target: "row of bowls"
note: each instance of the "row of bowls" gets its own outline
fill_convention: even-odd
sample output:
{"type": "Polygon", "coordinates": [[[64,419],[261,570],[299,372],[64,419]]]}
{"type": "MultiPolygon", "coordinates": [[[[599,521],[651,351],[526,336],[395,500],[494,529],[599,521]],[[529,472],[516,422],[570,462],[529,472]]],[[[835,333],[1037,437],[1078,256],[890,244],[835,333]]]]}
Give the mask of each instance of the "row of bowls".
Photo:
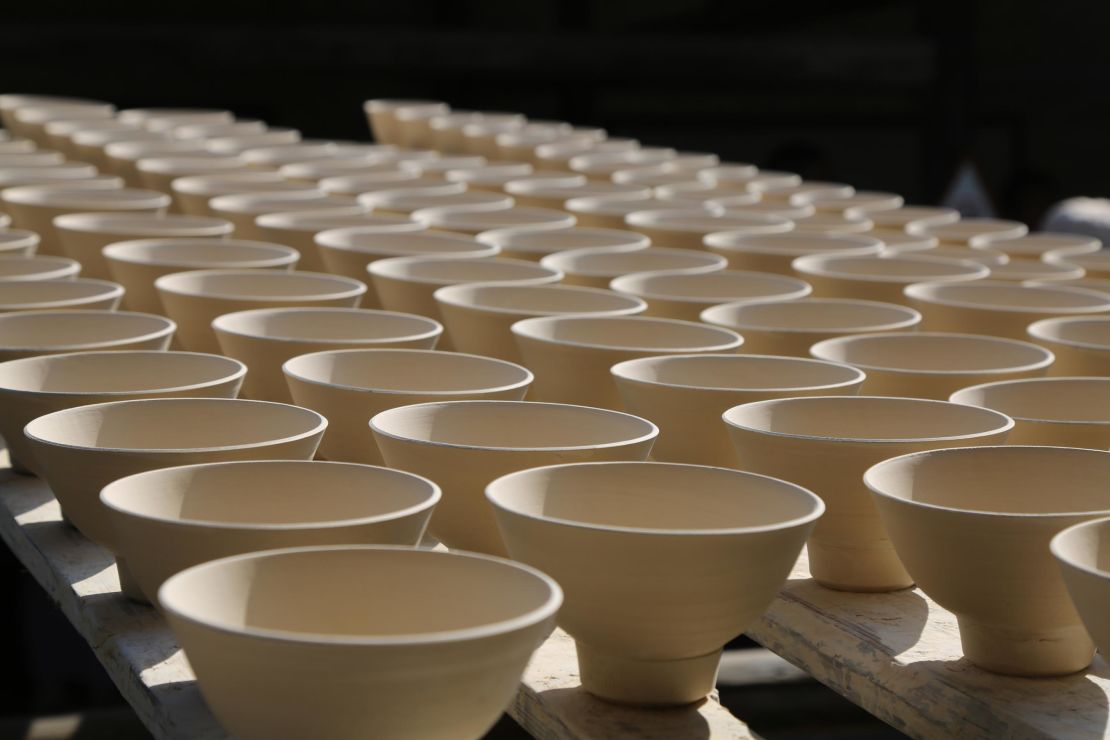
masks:
{"type": "MultiPolygon", "coordinates": [[[[554,574],[566,590],[568,601],[558,618],[578,640],[584,682],[593,692],[619,700],[671,703],[699,698],[711,688],[720,644],[739,631],[764,608],[788,572],[823,505],[814,495],[790,483],[734,470],[661,463],[624,462],[532,468],[547,462],[541,457],[508,469],[518,471],[490,483],[487,492],[492,508],[485,511],[499,526],[510,555],[554,574]],[[759,570],[737,578],[737,563],[754,561],[761,563],[759,570]],[[706,618],[703,606],[728,618],[718,623],[706,618]],[[644,613],[662,613],[667,619],[644,621],[644,613]],[[662,582],[662,599],[656,601],[651,591],[662,582]],[[711,608],[723,595],[729,608],[711,608]],[[684,501],[675,501],[673,491],[684,490],[684,501]],[[614,568],[599,571],[598,562],[614,568]],[[690,495],[701,499],[690,507],[690,495]]],[[[388,668],[403,666],[407,675],[429,676],[432,655],[441,666],[444,648],[464,660],[467,668],[483,667],[486,684],[471,671],[463,680],[489,689],[495,673],[502,681],[493,693],[508,698],[532,647],[545,635],[558,604],[558,589],[538,575],[496,560],[497,566],[461,564],[460,557],[414,551],[318,547],[308,550],[247,555],[190,569],[163,586],[163,603],[215,709],[236,734],[251,737],[260,723],[268,723],[268,737],[328,714],[349,723],[352,711],[365,712],[366,687],[379,691],[382,679],[396,683],[397,675],[388,668]],[[361,672],[358,699],[353,703],[347,673],[321,691],[305,693],[305,686],[283,688],[266,674],[276,651],[286,660],[331,671],[339,664],[361,672]],[[451,559],[452,567],[436,562],[425,570],[407,570],[429,577],[428,592],[413,595],[393,613],[383,615],[371,606],[384,589],[396,588],[399,579],[411,588],[401,569],[432,556],[451,559]],[[427,611],[435,611],[440,621],[423,631],[459,639],[421,640],[419,655],[408,650],[413,642],[402,639],[366,639],[366,632],[391,636],[411,632],[414,623],[429,625],[427,611]],[[277,712],[261,718],[263,705],[270,709],[274,695],[308,696],[316,712],[277,712]],[[473,604],[475,591],[495,580],[494,576],[463,577],[463,568],[501,568],[500,581],[479,604],[473,604]],[[322,602],[333,603],[341,598],[356,602],[351,610],[336,609],[323,616],[316,607],[322,602]],[[360,649],[373,650],[372,662],[386,665],[387,671],[369,680],[365,668],[368,655],[360,649]],[[510,577],[530,598],[518,601],[501,592],[510,577]],[[490,655],[515,656],[502,671],[489,671],[490,655]],[[374,573],[382,578],[363,585],[366,570],[389,561],[388,573],[374,573]],[[445,573],[448,568],[456,568],[450,579],[461,591],[441,583],[433,573],[445,573]],[[503,629],[507,621],[527,634],[508,638],[503,629]],[[384,622],[367,630],[365,621],[369,612],[384,622]],[[291,593],[318,595],[291,605],[291,593]],[[455,620],[464,612],[475,620],[461,625],[455,620]],[[350,662],[342,663],[338,648],[350,654],[350,662]],[[429,603],[448,607],[429,610],[429,603]],[[321,633],[336,639],[319,640],[321,633]]],[[[517,452],[525,456],[562,445],[577,453],[595,447],[607,452],[612,448],[636,447],[635,452],[624,450],[617,459],[644,459],[654,436],[654,425],[644,419],[602,409],[538,403],[473,401],[393,408],[375,416],[373,429],[387,461],[393,468],[430,472],[441,477],[451,470],[451,488],[446,486],[436,514],[461,499],[455,475],[503,453],[517,452]],[[563,429],[556,416],[587,413],[563,429]],[[551,418],[512,418],[510,407],[522,414],[552,414],[551,418]],[[436,462],[426,459],[441,447],[451,456],[436,462]],[[473,404],[494,404],[473,416],[466,415],[473,404]],[[626,435],[630,440],[606,441],[606,434],[626,435]],[[523,432],[539,436],[529,446],[523,432]]],[[[1035,582],[1016,585],[1035,588],[1057,611],[1005,615],[1000,625],[998,614],[980,612],[978,602],[961,609],[954,605],[967,591],[941,600],[960,615],[969,657],[996,670],[1030,672],[1078,670],[1077,662],[1090,658],[1089,640],[1081,645],[1073,612],[1061,613],[1058,605],[1068,603],[1050,572],[1041,566],[1048,555],[1029,554],[1037,566],[1035,582]],[[1032,635],[1047,628],[1059,631],[1067,648],[1023,654],[1015,661],[1012,640],[997,646],[999,636],[1032,635]]],[[[870,412],[882,420],[903,415],[923,424],[916,433],[934,444],[910,449],[933,450],[940,430],[944,414],[983,414],[981,423],[965,422],[970,431],[945,441],[949,444],[1001,442],[1010,420],[994,411],[944,403],[895,398],[878,399],[850,397],[780,399],[782,406],[751,409],[770,400],[727,410],[728,426],[716,423],[735,440],[739,430],[771,422],[767,436],[810,438],[820,434],[790,428],[801,417],[812,416],[828,428],[852,419],[878,436],[889,432],[877,423],[864,424],[870,412]],[[809,401],[828,410],[807,412],[792,404],[809,401]],[[930,405],[929,410],[893,407],[898,402],[930,405]],[[844,402],[856,402],[852,407],[838,408],[844,402]],[[871,409],[873,403],[888,407],[871,409]]],[[[975,456],[970,468],[982,477],[968,482],[969,492],[956,491],[955,501],[966,508],[980,491],[984,508],[1000,498],[999,485],[1036,482],[1059,466],[1084,472],[1067,481],[1069,505],[1075,507],[1102,484],[1104,452],[1041,448],[1027,453],[1020,448],[984,448],[954,451],[975,456]],[[1007,478],[997,471],[1013,470],[1014,451],[1022,452],[1021,459],[1032,461],[1019,478],[1007,478]]],[[[162,544],[174,517],[195,497],[199,522],[216,515],[210,507],[219,494],[187,496],[187,491],[244,491],[248,473],[240,469],[238,479],[232,468],[237,465],[291,465],[290,463],[228,463],[222,467],[158,470],[139,475],[169,475],[165,481],[141,481],[129,490],[126,479],[110,484],[103,492],[110,510],[113,486],[119,485],[120,511],[145,500],[155,487],[172,493],[145,514],[167,526],[145,542],[162,544]],[[225,489],[217,482],[220,475],[228,475],[225,489]],[[192,488],[194,479],[208,475],[192,488]]],[[[214,408],[192,416],[183,411],[163,447],[152,437],[142,442],[157,456],[170,457],[188,450],[189,443],[209,444],[250,428],[264,427],[280,438],[276,444],[299,445],[317,432],[310,419],[321,421],[320,415],[298,417],[306,429],[299,429],[284,412],[313,414],[305,409],[257,402],[223,400],[216,403],[249,404],[253,408],[283,409],[264,425],[243,425],[219,416],[214,408]]],[[[179,403],[180,407],[213,401],[159,399],[108,405],[124,409],[112,424],[98,413],[107,406],[88,406],[59,413],[81,415],[58,427],[75,437],[51,448],[49,456],[59,455],[55,462],[91,440],[113,452],[127,453],[127,436],[142,426],[142,404],[179,403]]],[[[957,484],[947,478],[968,478],[967,463],[951,463],[952,474],[944,462],[934,464],[922,480],[935,477],[944,481],[944,492],[894,491],[904,478],[917,476],[917,462],[872,486],[879,494],[875,499],[888,529],[895,530],[900,508],[888,515],[882,496],[913,499],[907,510],[926,508],[954,492],[957,484]]],[[[925,566],[908,562],[919,539],[916,525],[905,538],[894,537],[901,558],[929,594],[941,587],[925,566]]],[[[424,493],[391,504],[429,513],[439,493],[427,479],[405,478],[406,489],[424,493]]],[[[385,718],[398,716],[387,709],[414,706],[404,684],[387,697],[393,703],[375,707],[385,718]]],[[[319,465],[344,467],[368,474],[405,475],[398,472],[352,465],[301,462],[292,465],[310,466],[311,476],[325,477],[319,465]]],[[[867,498],[866,492],[838,497],[830,484],[831,493],[814,488],[827,501],[835,500],[841,514],[867,498]]],[[[287,479],[297,492],[310,484],[315,492],[325,487],[296,476],[292,468],[277,471],[275,487],[287,479]]],[[[451,697],[460,697],[459,710],[471,717],[479,715],[477,700],[451,683],[451,697]]],[[[998,515],[998,527],[1009,535],[1038,517],[1017,518],[998,515]]],[[[225,516],[232,520],[258,516],[258,502],[225,516]]],[[[632,326],[626,322],[660,321],[654,319],[616,317],[623,332],[632,326]]],[[[275,507],[278,520],[305,501],[275,507]]],[[[746,358],[728,355],[724,362],[740,366],[732,360],[773,361],[786,358],[746,358]]],[[[851,428],[830,434],[835,440],[852,442],[851,428]]],[[[979,576],[992,580],[994,560],[989,559],[979,576]]],[[[931,534],[952,538],[953,521],[931,534]]],[[[135,574],[126,556],[120,574],[129,579],[135,574]]],[[[863,467],[845,474],[858,488],[863,467]]],[[[639,373],[653,379],[656,369],[645,361],[639,373]]],[[[52,415],[32,421],[28,433],[41,421],[47,429],[52,415]]],[[[475,499],[479,502],[487,479],[477,482],[475,499]]],[[[849,565],[871,561],[869,555],[851,558],[849,565]]],[[[603,367],[604,381],[613,384],[608,363],[603,367]]],[[[97,451],[77,463],[87,469],[97,451]]],[[[975,545],[973,536],[951,545],[975,545]]],[[[884,458],[897,451],[893,445],[884,447],[884,458]]],[[[564,451],[558,462],[578,459],[564,451]]],[[[167,412],[153,414],[163,426],[167,412]]],[[[1015,584],[1004,578],[1003,594],[1015,584]]],[[[663,320],[655,328],[682,323],[663,320]]],[[[86,487],[94,500],[99,489],[86,487]]],[[[943,423],[951,430],[954,415],[943,423]]],[[[274,529],[295,530],[305,527],[287,526],[274,529]]],[[[953,518],[968,513],[953,509],[953,518]]],[[[903,437],[894,437],[887,442],[908,441],[903,437]]],[[[223,444],[221,452],[237,445],[223,444]]],[[[405,489],[398,477],[394,485],[405,489]]],[[[259,455],[256,443],[250,453],[259,455]]],[[[756,454],[762,460],[774,457],[756,454]]],[[[804,360],[787,360],[802,365],[804,360]]],[[[271,545],[305,544],[290,542],[271,545]]]]}

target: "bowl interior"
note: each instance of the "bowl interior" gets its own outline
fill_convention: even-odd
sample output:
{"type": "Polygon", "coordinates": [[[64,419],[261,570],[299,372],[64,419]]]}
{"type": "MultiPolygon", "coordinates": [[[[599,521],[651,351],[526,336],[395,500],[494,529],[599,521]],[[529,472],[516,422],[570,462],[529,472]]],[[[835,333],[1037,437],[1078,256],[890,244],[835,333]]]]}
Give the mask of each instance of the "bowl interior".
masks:
{"type": "Polygon", "coordinates": [[[822,506],[814,495],[781,480],[723,468],[655,463],[606,463],[561,465],[531,469],[496,480],[487,488],[489,498],[498,506],[535,519],[605,528],[652,530],[664,532],[710,530],[715,531],[776,526],[815,516],[822,506]]]}
{"type": "Polygon", "coordinates": [[[553,318],[529,319],[514,325],[513,332],[517,335],[556,343],[619,349],[680,350],[697,350],[711,348],[726,350],[739,346],[741,341],[734,332],[692,322],[641,317],[583,317],[563,316],[553,318]]]}
{"type": "Polygon", "coordinates": [[[85,299],[105,298],[120,291],[120,287],[114,283],[106,281],[86,279],[52,279],[39,281],[0,281],[0,306],[31,305],[54,302],[78,301],[85,299]]]}
{"type": "Polygon", "coordinates": [[[0,364],[0,388],[29,392],[86,394],[91,393],[129,393],[191,387],[228,380],[243,373],[243,364],[222,356],[197,353],[146,351],[122,351],[49,355],[16,360],[0,364]]]}
{"type": "Polygon", "coordinates": [[[383,232],[373,229],[362,229],[355,227],[320,232],[315,238],[318,245],[335,249],[343,249],[388,256],[399,256],[417,254],[474,252],[488,252],[492,255],[496,250],[473,239],[457,235],[410,232],[397,233],[383,232]]]}
{"type": "Polygon", "coordinates": [[[829,396],[776,399],[740,405],[728,410],[724,417],[727,423],[737,427],[774,435],[845,440],[891,441],[929,439],[958,439],[999,433],[1010,428],[1012,422],[1002,414],[988,409],[940,401],[906,398],[863,396],[829,396]]]}
{"type": "Polygon", "coordinates": [[[922,372],[965,372],[1028,368],[1047,365],[1053,359],[1048,352],[1030,343],[983,336],[934,333],[895,333],[876,335],[861,335],[827,340],[814,345],[811,354],[822,359],[860,366],[922,372]]]}
{"type": "Polygon", "coordinates": [[[0,347],[17,348],[37,348],[92,345],[98,343],[136,339],[164,332],[173,327],[171,323],[162,317],[146,314],[103,311],[59,311],[55,312],[14,312],[0,316],[0,347]]]}
{"type": "Polygon", "coordinates": [[[1031,514],[1110,512],[1105,491],[1110,490],[1110,455],[1103,451],[1056,447],[1007,446],[948,449],[893,458],[872,468],[865,476],[868,486],[886,496],[924,505],[976,512],[1031,514]]]}
{"type": "Polygon", "coordinates": [[[207,523],[275,525],[302,525],[398,515],[407,510],[429,504],[436,498],[434,485],[416,476],[378,467],[348,464],[301,461],[258,461],[189,466],[158,470],[122,479],[108,486],[102,499],[112,507],[137,516],[162,520],[207,523]]]}
{"type": "Polygon", "coordinates": [[[344,547],[340,548],[294,550],[255,554],[211,562],[185,571],[168,581],[159,592],[164,607],[185,617],[233,632],[275,632],[286,638],[400,638],[416,636],[451,638],[441,633],[478,629],[528,617],[541,609],[551,613],[557,598],[552,582],[509,562],[470,555],[410,549],[344,547]]]}
{"type": "Polygon", "coordinates": [[[1074,526],[1056,536],[1052,544],[1053,550],[1058,557],[1074,565],[1096,571],[1104,578],[1110,579],[1110,520],[1096,520],[1074,526]]]}
{"type": "Polygon", "coordinates": [[[331,297],[360,294],[365,291],[365,286],[351,279],[317,273],[269,271],[195,271],[175,273],[161,277],[157,282],[157,288],[181,294],[217,297],[246,298],[300,298],[331,297]]]}
{"type": "Polygon", "coordinates": [[[920,313],[906,307],[874,301],[839,299],[807,299],[802,300],[730,304],[712,307],[703,314],[704,319],[741,330],[746,329],[784,331],[849,331],[858,332],[883,329],[889,327],[909,327],[920,321],[920,313]]]}
{"type": "Polygon", "coordinates": [[[1082,318],[1052,319],[1034,324],[1029,330],[1036,337],[1065,344],[1080,345],[1098,349],[1110,349],[1110,317],[1105,318],[1082,318]]]}
{"type": "Polygon", "coordinates": [[[648,246],[649,240],[642,235],[634,232],[614,229],[576,228],[572,227],[553,231],[523,231],[511,230],[490,232],[482,235],[483,241],[496,244],[506,249],[531,250],[546,252],[586,248],[648,246]]]}
{"type": "Polygon", "coordinates": [[[73,447],[99,449],[158,450],[209,449],[267,444],[308,435],[323,429],[324,419],[313,411],[283,404],[229,399],[184,398],[125,401],[72,408],[37,418],[28,425],[27,434],[48,443],[73,447]]]}
{"type": "Polygon", "coordinates": [[[371,341],[375,340],[390,341],[439,333],[439,327],[436,321],[415,315],[360,309],[266,309],[237,312],[218,317],[214,323],[214,329],[259,338],[313,342],[371,341]]]}
{"type": "Polygon", "coordinates": [[[543,264],[575,274],[606,276],[619,276],[627,273],[708,268],[725,268],[726,261],[723,257],[685,249],[649,248],[630,251],[592,250],[576,250],[550,255],[544,259],[543,264]]]}
{"type": "Polygon", "coordinates": [[[981,406],[997,410],[1014,418],[1032,420],[1110,423],[1110,378],[1055,377],[1051,378],[1034,378],[985,384],[962,389],[951,396],[953,402],[981,406]]]}
{"type": "Polygon", "coordinates": [[[236,240],[202,239],[169,239],[165,240],[140,240],[119,242],[105,246],[103,253],[107,259],[134,263],[175,267],[202,267],[215,265],[288,264],[296,261],[297,253],[289,248],[274,244],[236,240]]]}
{"type": "Polygon", "coordinates": [[[864,279],[906,282],[922,282],[952,278],[979,276],[986,277],[989,271],[981,265],[966,261],[929,257],[893,256],[837,256],[800,258],[795,264],[798,272],[851,279],[864,279]]]}
{"type": "Polygon", "coordinates": [[[492,284],[464,284],[445,287],[436,292],[437,300],[444,303],[498,312],[542,314],[569,312],[578,313],[609,311],[636,312],[644,306],[638,299],[607,290],[567,286],[537,285],[492,284]]]}
{"type": "Polygon", "coordinates": [[[705,242],[707,246],[740,252],[749,252],[787,256],[799,256],[832,252],[853,251],[878,252],[884,244],[879,240],[864,236],[805,234],[781,234],[753,235],[742,232],[726,232],[707,235],[705,242]]]}
{"type": "Polygon", "coordinates": [[[632,293],[647,298],[669,298],[699,300],[719,302],[740,297],[754,297],[790,295],[800,297],[811,291],[808,284],[795,278],[766,273],[724,270],[704,273],[636,273],[616,278],[612,284],[613,289],[632,293]]]}
{"type": "Polygon", "coordinates": [[[370,272],[375,275],[409,282],[445,285],[468,282],[530,280],[547,278],[558,279],[559,273],[554,269],[548,268],[531,261],[502,258],[449,258],[414,257],[380,260],[371,264],[370,272]]]}
{"type": "Polygon", "coordinates": [[[655,437],[657,431],[654,425],[641,418],[622,413],[589,407],[544,403],[500,401],[460,401],[406,406],[383,411],[370,421],[376,432],[397,438],[438,445],[517,450],[579,448],[627,444],[655,437]]]}
{"type": "Polygon", "coordinates": [[[310,382],[356,389],[370,389],[386,392],[438,393],[462,392],[518,386],[530,380],[531,374],[520,366],[492,358],[457,353],[416,350],[352,350],[315,353],[296,357],[286,363],[285,370],[291,376],[310,382]]]}
{"type": "Polygon", "coordinates": [[[651,384],[713,389],[777,389],[830,387],[862,382],[864,374],[856,368],[819,361],[796,358],[749,355],[688,355],[641,358],[618,364],[612,370],[616,377],[651,384]]]}
{"type": "Polygon", "coordinates": [[[1078,288],[1015,285],[1002,282],[989,282],[977,281],[972,283],[937,283],[912,286],[906,290],[909,297],[943,304],[991,309],[1020,311],[1053,310],[1110,310],[1110,301],[1102,294],[1078,288]]]}

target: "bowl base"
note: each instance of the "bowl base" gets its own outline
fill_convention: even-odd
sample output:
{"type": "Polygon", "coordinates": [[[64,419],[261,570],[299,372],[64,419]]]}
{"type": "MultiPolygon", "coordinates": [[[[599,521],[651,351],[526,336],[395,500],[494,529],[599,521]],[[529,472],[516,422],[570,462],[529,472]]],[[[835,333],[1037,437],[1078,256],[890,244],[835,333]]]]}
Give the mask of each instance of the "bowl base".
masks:
{"type": "Polygon", "coordinates": [[[126,561],[118,557],[116,559],[117,570],[122,594],[130,600],[135,602],[149,605],[151,602],[144,593],[128,567],[126,561]]]}
{"type": "Polygon", "coordinates": [[[581,680],[585,690],[602,699],[616,703],[653,706],[670,706],[690,704],[702,700],[714,689],[722,650],[690,658],[667,660],[642,660],[601,652],[591,646],[576,642],[581,680]]]}
{"type": "Polygon", "coordinates": [[[1035,630],[1010,628],[1002,626],[981,624],[962,617],[957,617],[963,653],[968,660],[984,670],[1004,675],[1031,677],[1049,677],[1070,675],[1083,670],[1089,666],[1094,657],[1095,647],[1083,626],[1078,623],[1070,626],[1035,630]]]}

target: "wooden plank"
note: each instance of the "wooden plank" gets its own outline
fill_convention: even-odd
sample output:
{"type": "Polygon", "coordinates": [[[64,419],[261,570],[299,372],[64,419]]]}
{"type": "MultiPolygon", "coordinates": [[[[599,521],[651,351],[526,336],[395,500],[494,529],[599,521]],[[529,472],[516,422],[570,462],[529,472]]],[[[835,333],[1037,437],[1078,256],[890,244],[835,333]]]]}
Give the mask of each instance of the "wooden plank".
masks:
{"type": "Polygon", "coordinates": [[[808,561],[803,554],[783,592],[749,635],[842,695],[908,735],[920,738],[1049,738],[1074,740],[1109,737],[1110,667],[1100,656],[1085,673],[1054,679],[1031,679],[1000,676],[976,668],[962,657],[955,616],[915,589],[887,594],[854,594],[825,589],[809,578],[808,561]]]}
{"type": "MultiPolygon", "coordinates": [[[[7,468],[6,453],[0,449],[0,537],[38,581],[90,645],[120,691],[152,734],[160,740],[221,740],[228,737],[205,704],[187,662],[162,617],[152,608],[132,602],[121,596],[115,563],[108,552],[89,541],[61,520],[60,508],[45,484],[38,479],[14,474],[7,468]]],[[[573,640],[559,629],[535,654],[509,712],[528,732],[539,738],[750,738],[747,726],[727,712],[713,697],[688,709],[654,711],[618,706],[597,700],[580,689],[573,640]]]]}

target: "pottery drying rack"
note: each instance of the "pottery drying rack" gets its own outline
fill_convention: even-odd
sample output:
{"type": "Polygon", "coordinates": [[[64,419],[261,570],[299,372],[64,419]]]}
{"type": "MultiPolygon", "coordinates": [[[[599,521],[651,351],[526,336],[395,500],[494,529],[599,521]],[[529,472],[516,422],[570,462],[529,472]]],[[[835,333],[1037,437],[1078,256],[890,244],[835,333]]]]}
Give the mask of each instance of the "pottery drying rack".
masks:
{"type": "MultiPolygon", "coordinates": [[[[1110,739],[1110,666],[1099,656],[1087,673],[1058,679],[1007,678],[986,673],[962,659],[955,617],[915,590],[886,594],[854,594],[828,590],[811,581],[804,553],[791,577],[762,620],[747,634],[882,720],[913,737],[1110,739]]],[[[123,598],[112,556],[62,521],[57,502],[43,481],[10,472],[6,452],[0,448],[0,536],[83,636],[140,719],[158,740],[215,740],[228,737],[203,702],[192,673],[164,620],[153,609],[123,598]]],[[[508,714],[537,738],[616,738],[668,740],[754,737],[749,728],[712,698],[690,709],[653,711],[622,707],[599,701],[580,690],[573,641],[560,629],[536,652],[508,714]]]]}

